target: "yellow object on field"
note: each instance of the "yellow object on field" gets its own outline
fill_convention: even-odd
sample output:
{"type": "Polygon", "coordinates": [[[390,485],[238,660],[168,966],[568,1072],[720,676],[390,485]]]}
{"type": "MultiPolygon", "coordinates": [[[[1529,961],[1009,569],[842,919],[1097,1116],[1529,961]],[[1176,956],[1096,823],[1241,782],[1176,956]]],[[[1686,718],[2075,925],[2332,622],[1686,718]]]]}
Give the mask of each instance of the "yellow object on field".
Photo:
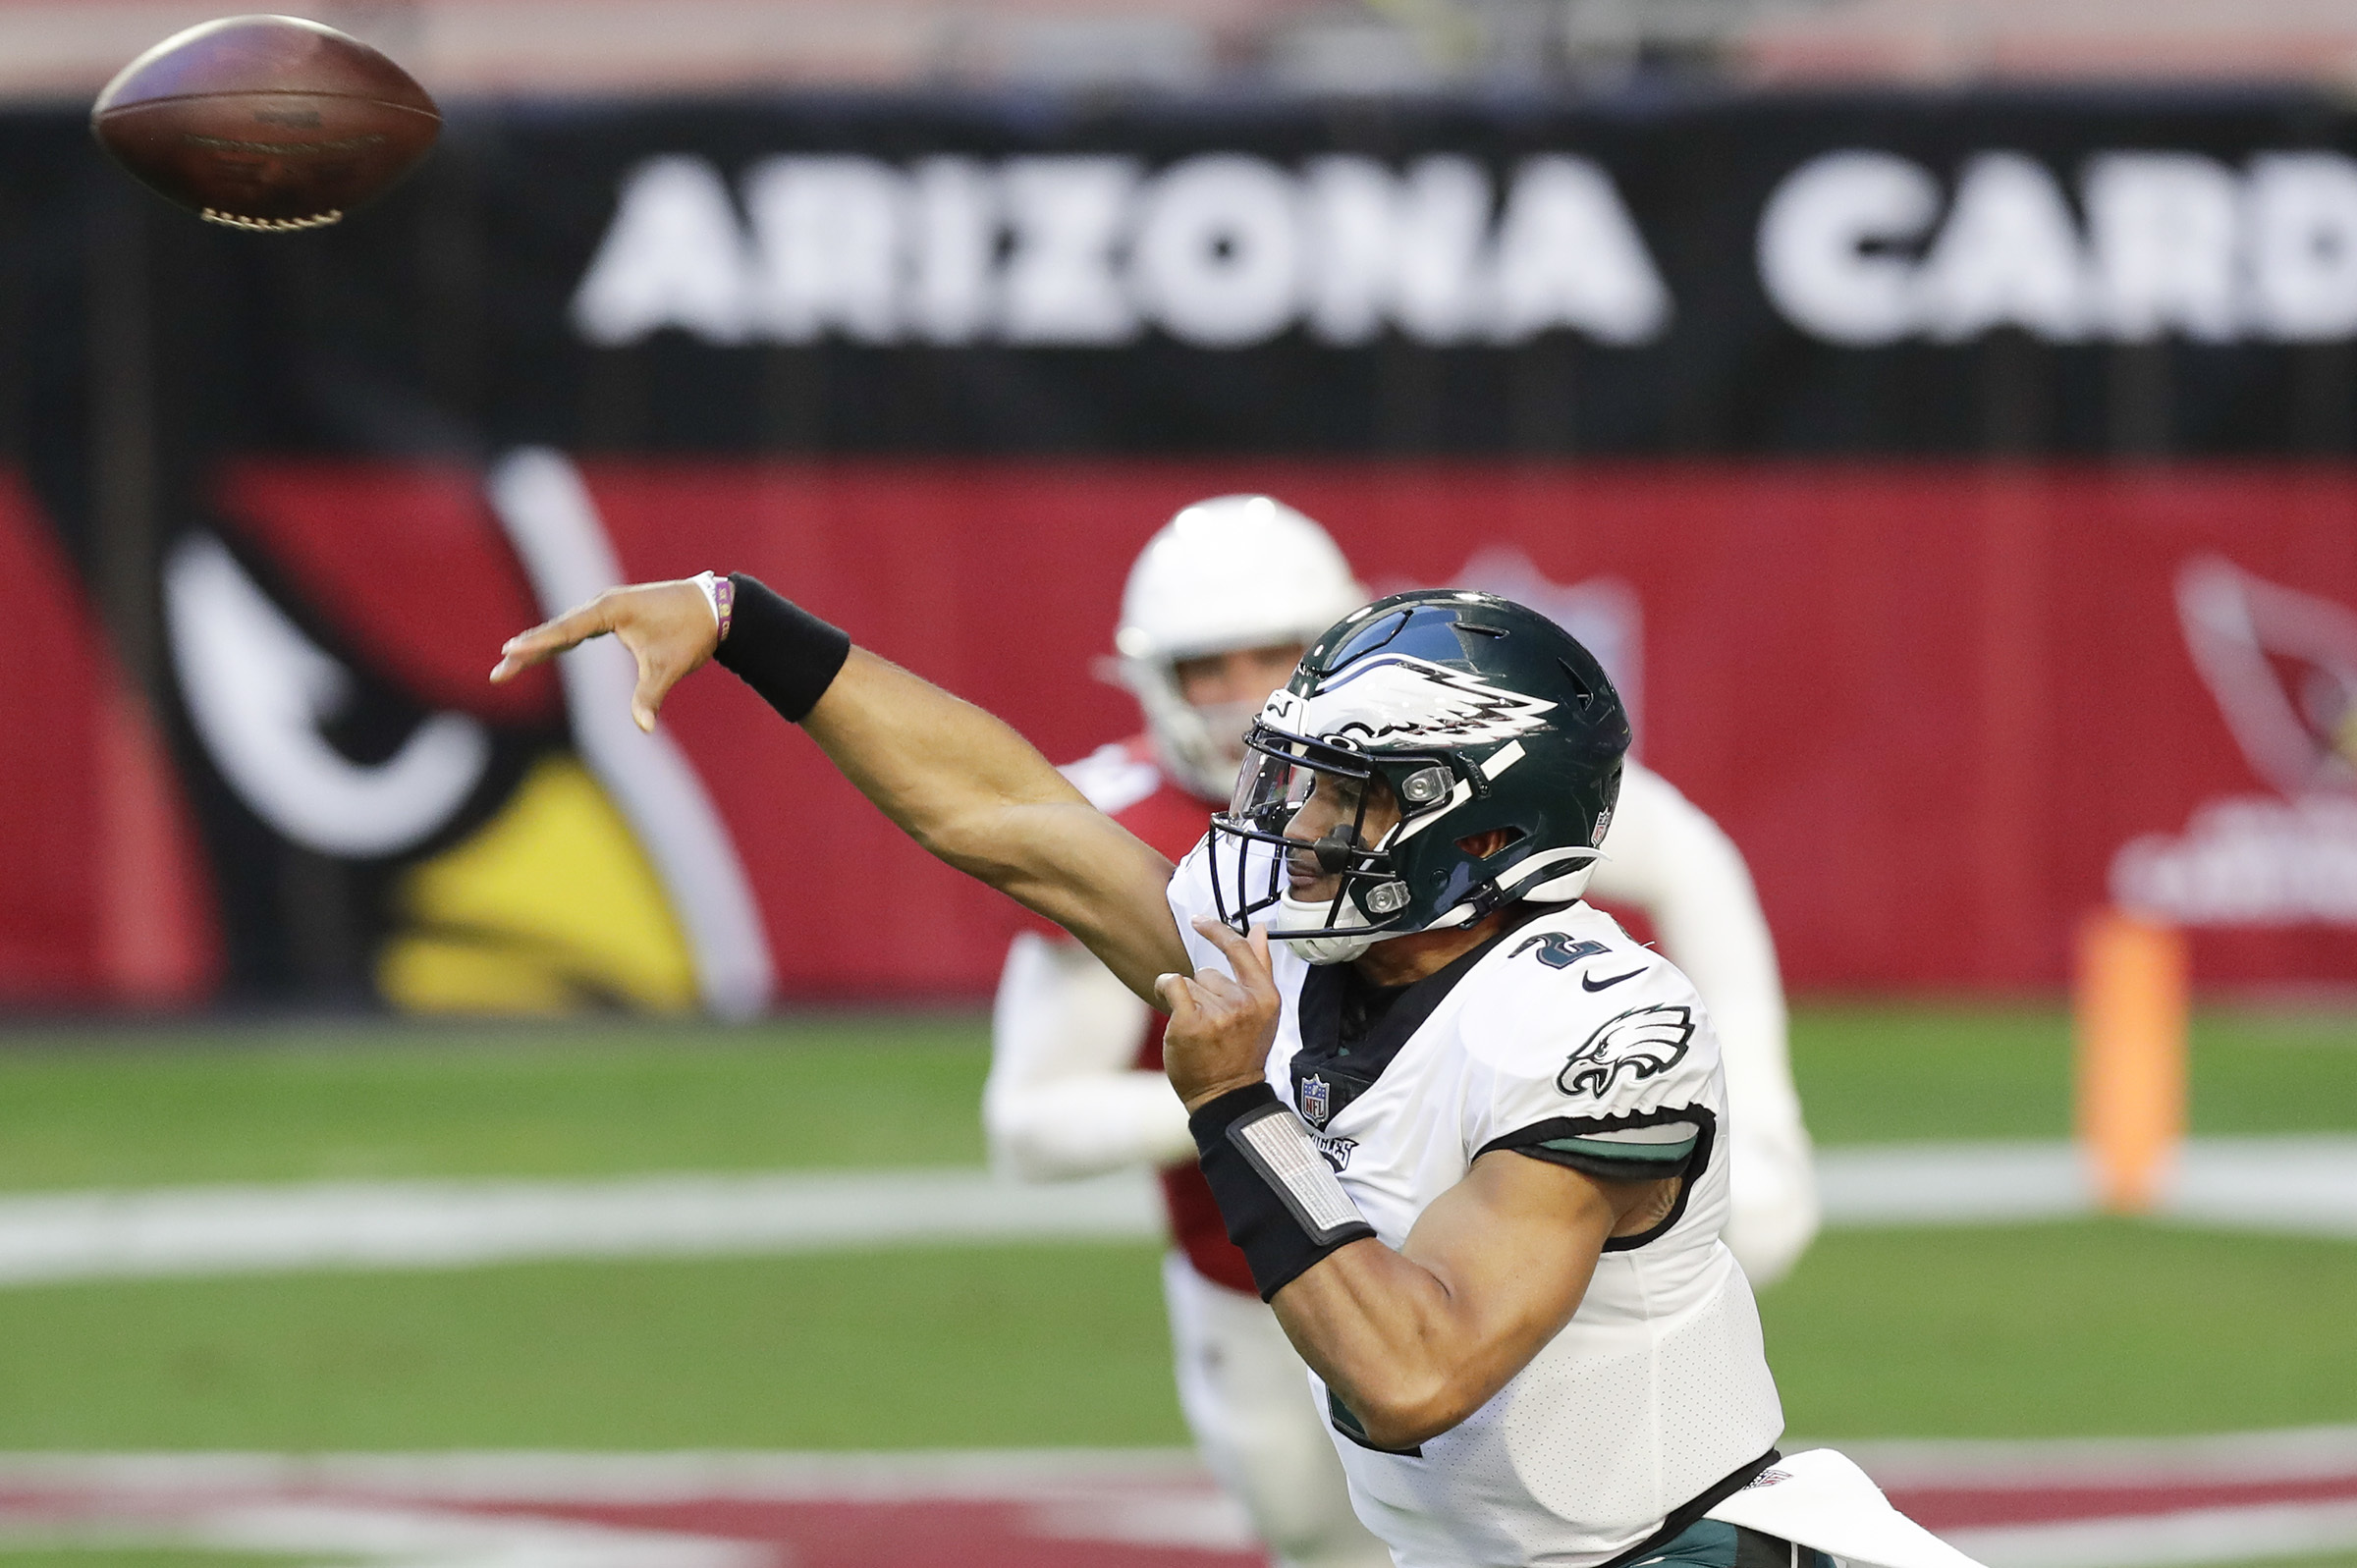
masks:
{"type": "Polygon", "coordinates": [[[395,895],[401,925],[378,957],[379,990],[395,1007],[415,1012],[552,1013],[598,1005],[680,1012],[696,1005],[697,988],[691,950],[651,865],[620,813],[576,758],[554,754],[535,763],[498,815],[469,838],[407,872],[395,895]]]}
{"type": "Polygon", "coordinates": [[[2076,1004],[2077,1133],[2098,1170],[2103,1205],[2113,1212],[2140,1213],[2155,1207],[2187,1125],[2189,1035],[2189,982],[2186,939],[2181,931],[2110,910],[2090,918],[2080,933],[2076,1004]]]}

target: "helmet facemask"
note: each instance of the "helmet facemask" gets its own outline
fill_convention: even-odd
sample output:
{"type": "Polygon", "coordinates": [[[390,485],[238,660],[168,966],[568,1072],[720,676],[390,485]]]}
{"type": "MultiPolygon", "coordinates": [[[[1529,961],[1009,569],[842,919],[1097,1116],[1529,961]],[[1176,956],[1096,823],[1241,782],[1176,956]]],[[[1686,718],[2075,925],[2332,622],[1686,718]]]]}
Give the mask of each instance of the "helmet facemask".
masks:
{"type": "Polygon", "coordinates": [[[1263,719],[1246,733],[1247,756],[1229,810],[1213,818],[1210,855],[1214,896],[1220,917],[1240,931],[1263,909],[1281,910],[1268,932],[1316,964],[1347,961],[1384,937],[1405,934],[1400,918],[1410,900],[1394,861],[1391,846],[1420,814],[1416,805],[1401,813],[1402,792],[1390,776],[1406,767],[1405,788],[1426,809],[1447,804],[1449,772],[1445,760],[1385,757],[1380,764],[1365,753],[1278,729],[1263,719]],[[1308,879],[1296,890],[1295,873],[1308,879]]]}

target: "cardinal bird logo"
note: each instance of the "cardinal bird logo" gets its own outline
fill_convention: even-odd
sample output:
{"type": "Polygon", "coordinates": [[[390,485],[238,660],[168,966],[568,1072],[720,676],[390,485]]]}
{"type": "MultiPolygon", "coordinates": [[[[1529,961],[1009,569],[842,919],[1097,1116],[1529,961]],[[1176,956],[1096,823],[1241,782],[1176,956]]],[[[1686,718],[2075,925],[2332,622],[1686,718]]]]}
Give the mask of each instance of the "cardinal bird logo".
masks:
{"type": "Polygon", "coordinates": [[[2145,834],[2115,851],[2108,880],[2116,904],[2155,917],[2195,926],[2357,925],[2357,610],[2324,597],[2269,581],[2213,555],[2187,561],[2176,578],[2176,604],[2189,655],[2252,771],[2279,793],[2215,797],[2196,806],[2182,834],[2145,834]]]}
{"type": "Polygon", "coordinates": [[[2187,562],[2177,580],[2177,605],[2189,652],[2253,770],[2289,797],[2357,788],[2357,612],[2331,600],[2266,581],[2215,556],[2187,562]]]}
{"type": "Polygon", "coordinates": [[[1634,1082],[1656,1077],[1675,1066],[1686,1055],[1696,1025],[1691,1007],[1680,1004],[1658,1004],[1632,1009],[1606,1022],[1569,1055],[1557,1080],[1560,1091],[1568,1096],[1588,1095],[1603,1099],[1624,1070],[1634,1082]]]}

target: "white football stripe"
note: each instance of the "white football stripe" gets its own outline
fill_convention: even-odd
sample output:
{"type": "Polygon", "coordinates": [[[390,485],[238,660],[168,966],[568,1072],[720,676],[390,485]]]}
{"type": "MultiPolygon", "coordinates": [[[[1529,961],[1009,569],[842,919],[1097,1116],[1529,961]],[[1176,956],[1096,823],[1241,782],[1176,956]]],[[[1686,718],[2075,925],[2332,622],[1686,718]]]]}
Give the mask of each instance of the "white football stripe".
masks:
{"type": "MultiPolygon", "coordinates": [[[[1164,1230],[1153,1181],[1142,1173],[1038,1186],[1000,1180],[980,1169],[940,1169],[675,1175],[592,1181],[452,1180],[67,1192],[0,1198],[0,1288],[94,1278],[161,1277],[316,1270],[441,1269],[544,1259],[716,1256],[1042,1240],[1154,1241],[1164,1230]]],[[[1815,1155],[1826,1223],[1833,1228],[1999,1223],[2067,1217],[2096,1212],[2096,1188],[2074,1145],[2027,1142],[1830,1148],[1815,1155]]],[[[2158,1218],[2165,1222],[2357,1238],[2357,1137],[2194,1140],[2185,1148],[2158,1218]]]]}

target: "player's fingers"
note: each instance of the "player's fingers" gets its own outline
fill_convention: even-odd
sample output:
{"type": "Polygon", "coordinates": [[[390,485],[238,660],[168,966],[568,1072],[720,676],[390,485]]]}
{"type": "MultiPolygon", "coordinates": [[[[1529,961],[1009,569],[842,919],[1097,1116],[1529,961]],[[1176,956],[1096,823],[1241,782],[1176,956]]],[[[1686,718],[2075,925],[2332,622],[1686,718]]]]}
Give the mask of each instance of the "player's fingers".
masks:
{"type": "Polygon", "coordinates": [[[660,707],[674,680],[646,649],[632,648],[636,664],[636,678],[630,705],[633,721],[642,732],[651,733],[655,727],[660,707]]]}
{"type": "Polygon", "coordinates": [[[1211,917],[1198,917],[1193,922],[1194,929],[1233,963],[1243,957],[1248,957],[1250,949],[1244,939],[1236,934],[1225,921],[1211,917]]]}
{"type": "Polygon", "coordinates": [[[618,635],[635,659],[636,676],[631,701],[632,718],[642,731],[651,732],[660,709],[670,692],[690,669],[678,658],[676,650],[641,632],[624,627],[618,635]]]}
{"type": "Polygon", "coordinates": [[[1247,996],[1244,989],[1229,976],[1214,968],[1205,968],[1194,977],[1194,1000],[1201,1007],[1226,1009],[1243,1001],[1247,996]]]}
{"type": "Polygon", "coordinates": [[[1273,995],[1274,988],[1265,928],[1254,927],[1249,937],[1239,936],[1224,922],[1209,918],[1198,918],[1194,923],[1195,929],[1215,945],[1228,959],[1237,981],[1246,993],[1254,996],[1273,995]]]}
{"type": "Polygon", "coordinates": [[[491,672],[490,680],[501,682],[588,639],[611,631],[610,608],[603,598],[576,608],[564,615],[512,637],[502,648],[502,657],[491,672]]]}
{"type": "Polygon", "coordinates": [[[1196,1014],[1188,977],[1174,973],[1166,973],[1157,977],[1154,983],[1154,991],[1174,1024],[1192,1021],[1196,1014]]]}
{"type": "Polygon", "coordinates": [[[1253,991],[1274,995],[1275,991],[1267,926],[1254,926],[1250,932],[1246,942],[1254,960],[1254,972],[1248,983],[1253,991]]]}

